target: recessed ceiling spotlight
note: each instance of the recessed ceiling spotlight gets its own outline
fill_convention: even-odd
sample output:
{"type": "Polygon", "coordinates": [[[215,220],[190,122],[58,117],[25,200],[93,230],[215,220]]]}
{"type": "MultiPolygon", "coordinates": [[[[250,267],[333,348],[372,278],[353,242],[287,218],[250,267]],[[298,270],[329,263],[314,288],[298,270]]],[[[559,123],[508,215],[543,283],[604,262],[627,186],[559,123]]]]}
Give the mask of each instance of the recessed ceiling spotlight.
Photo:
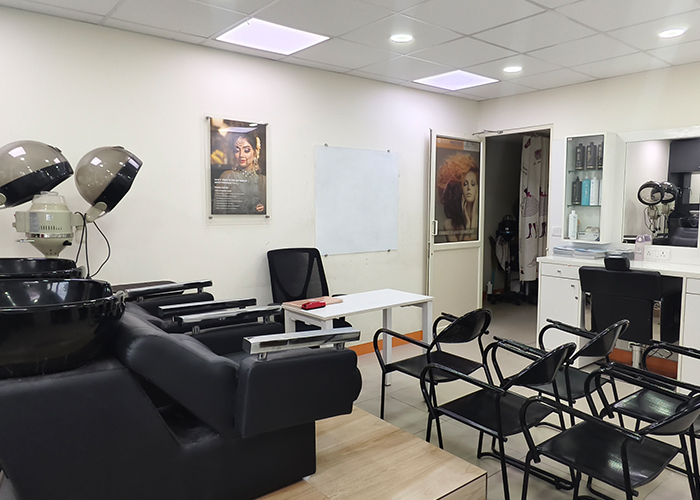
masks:
{"type": "Polygon", "coordinates": [[[660,32],[659,35],[660,38],[674,38],[678,37],[682,35],[686,32],[686,29],[681,28],[677,28],[675,29],[670,29],[660,32]]]}
{"type": "Polygon", "coordinates": [[[219,41],[285,55],[289,55],[304,49],[328,39],[329,37],[315,34],[252,18],[215,39],[219,41]]]}
{"type": "Polygon", "coordinates": [[[412,41],[413,40],[413,36],[409,34],[395,34],[390,37],[390,41],[397,43],[407,43],[412,41]]]}
{"type": "Polygon", "coordinates": [[[522,71],[522,66],[515,65],[513,66],[509,66],[504,68],[503,71],[507,73],[517,73],[522,71]]]}
{"type": "Polygon", "coordinates": [[[427,85],[453,91],[474,87],[499,81],[494,79],[482,76],[459,70],[415,80],[413,81],[416,83],[427,85]]]}

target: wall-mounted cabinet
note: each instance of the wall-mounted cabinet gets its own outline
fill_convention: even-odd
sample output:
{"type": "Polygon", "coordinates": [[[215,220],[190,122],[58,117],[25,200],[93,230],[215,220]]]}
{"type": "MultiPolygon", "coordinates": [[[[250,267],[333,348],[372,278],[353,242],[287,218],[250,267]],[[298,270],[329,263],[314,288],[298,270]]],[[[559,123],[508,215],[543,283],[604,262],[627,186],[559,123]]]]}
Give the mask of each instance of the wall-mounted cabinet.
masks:
{"type": "Polygon", "coordinates": [[[615,190],[617,185],[621,190],[621,185],[618,180],[620,167],[620,155],[624,156],[624,148],[621,140],[614,134],[606,133],[568,137],[566,141],[566,171],[564,224],[563,239],[569,242],[602,243],[610,243],[613,227],[619,228],[619,222],[615,216],[621,209],[620,199],[615,190]]]}

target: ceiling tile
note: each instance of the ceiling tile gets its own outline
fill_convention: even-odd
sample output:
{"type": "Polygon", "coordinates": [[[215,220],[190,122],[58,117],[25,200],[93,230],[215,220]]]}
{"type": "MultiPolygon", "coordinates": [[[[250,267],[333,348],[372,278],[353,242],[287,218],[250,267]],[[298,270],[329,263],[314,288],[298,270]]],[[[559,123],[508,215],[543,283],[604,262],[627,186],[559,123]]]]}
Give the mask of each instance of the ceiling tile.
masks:
{"type": "Polygon", "coordinates": [[[518,55],[512,57],[464,68],[468,71],[500,80],[505,80],[552,71],[560,68],[560,66],[525,55],[518,55]],[[504,73],[503,68],[510,66],[515,66],[517,65],[523,68],[522,72],[516,74],[510,73],[504,73]]]}
{"type": "Polygon", "coordinates": [[[527,0],[533,3],[549,8],[554,9],[561,6],[573,3],[580,0],[527,0]]]}
{"type": "Polygon", "coordinates": [[[633,54],[596,62],[573,67],[574,70],[599,78],[607,78],[667,67],[667,63],[643,53],[633,54]]]}
{"type": "Polygon", "coordinates": [[[643,50],[667,47],[682,43],[700,39],[700,10],[686,13],[617,30],[611,31],[607,34],[643,50]],[[672,28],[680,28],[678,27],[686,28],[687,32],[680,37],[671,39],[663,39],[657,35],[662,31],[672,28]]]}
{"type": "Polygon", "coordinates": [[[514,83],[530,87],[541,90],[581,83],[594,80],[596,78],[568,69],[562,69],[549,72],[517,78],[509,80],[514,83]]]}
{"type": "Polygon", "coordinates": [[[419,4],[427,2],[431,0],[364,0],[370,3],[387,9],[396,12],[400,12],[404,10],[419,4]]]}
{"type": "Polygon", "coordinates": [[[65,8],[25,1],[26,0],[0,0],[0,5],[4,6],[47,15],[62,18],[86,22],[95,24],[99,24],[104,18],[104,14],[100,13],[93,13],[82,11],[78,11],[65,8]]]}
{"type": "Polygon", "coordinates": [[[41,0],[41,2],[35,2],[31,1],[21,2],[25,5],[22,8],[38,12],[48,12],[38,5],[56,7],[69,10],[76,12],[83,12],[105,16],[119,3],[119,0],[41,0]],[[35,4],[34,8],[30,5],[35,4]]]}
{"type": "Polygon", "coordinates": [[[347,73],[348,69],[343,67],[335,66],[331,64],[305,60],[292,56],[288,56],[283,59],[279,61],[281,62],[317,69],[333,72],[340,73],[347,73]]]}
{"type": "Polygon", "coordinates": [[[465,34],[472,34],[490,28],[514,21],[542,12],[542,8],[523,0],[499,0],[495,2],[491,0],[435,0],[425,3],[404,12],[406,15],[465,34]]]}
{"type": "Polygon", "coordinates": [[[529,55],[554,63],[564,66],[578,65],[628,54],[636,51],[634,48],[602,34],[566,42],[562,44],[530,52],[529,55]]]}
{"type": "Polygon", "coordinates": [[[347,69],[356,69],[382,61],[397,57],[395,53],[358,44],[340,39],[331,39],[319,44],[318,44],[294,54],[294,59],[300,59],[330,64],[347,69]]]}
{"type": "Polygon", "coordinates": [[[249,14],[253,14],[253,13],[269,4],[274,2],[274,0],[190,0],[195,3],[199,3],[224,9],[241,13],[249,14]]]}
{"type": "Polygon", "coordinates": [[[185,0],[151,0],[147,2],[140,0],[124,0],[110,19],[145,25],[151,27],[203,37],[209,37],[217,34],[240,21],[246,17],[241,14],[206,5],[185,0]]]}
{"type": "Polygon", "coordinates": [[[392,77],[384,75],[380,75],[366,72],[361,70],[354,70],[347,73],[346,74],[353,76],[359,77],[376,81],[380,81],[393,84],[402,85],[406,84],[406,80],[392,77]]]}
{"type": "Polygon", "coordinates": [[[322,35],[331,36],[338,36],[393,14],[389,10],[358,0],[280,0],[259,11],[255,17],[263,20],[322,35]]]}
{"type": "Polygon", "coordinates": [[[107,27],[149,35],[156,37],[184,42],[194,44],[201,44],[206,41],[206,37],[193,35],[186,33],[162,29],[149,26],[145,26],[125,21],[114,19],[109,19],[102,24],[107,27]]]}
{"type": "Polygon", "coordinates": [[[452,31],[425,23],[402,15],[394,15],[382,20],[360,28],[341,36],[344,39],[403,54],[410,53],[452,40],[460,37],[460,35],[452,31]],[[414,40],[408,43],[395,43],[390,41],[389,36],[397,33],[406,33],[414,36],[414,40]]]}
{"type": "Polygon", "coordinates": [[[700,40],[691,42],[658,49],[650,50],[648,53],[663,60],[675,65],[684,64],[700,61],[700,40]]]}
{"type": "Polygon", "coordinates": [[[407,56],[400,56],[390,60],[384,61],[362,68],[363,72],[377,75],[381,75],[402,80],[408,80],[410,81],[421,78],[441,74],[450,71],[452,68],[424,61],[407,56]]]}
{"type": "Polygon", "coordinates": [[[452,41],[410,54],[414,57],[458,68],[474,65],[493,60],[515,55],[515,52],[484,42],[467,37],[452,41]]]}
{"type": "Polygon", "coordinates": [[[557,11],[569,17],[598,30],[607,31],[648,21],[700,8],[700,4],[694,0],[584,0],[579,2],[560,7],[557,11]]]}
{"type": "Polygon", "coordinates": [[[456,92],[454,94],[463,94],[467,96],[474,96],[488,99],[509,96],[536,91],[536,89],[519,85],[509,82],[499,82],[471,88],[456,92]]]}
{"type": "Polygon", "coordinates": [[[526,52],[595,34],[595,32],[551,11],[477,34],[475,37],[519,52],[526,52]]]}
{"type": "Polygon", "coordinates": [[[286,57],[285,55],[241,46],[210,39],[204,42],[202,45],[228,51],[267,59],[280,60],[286,57]]]}

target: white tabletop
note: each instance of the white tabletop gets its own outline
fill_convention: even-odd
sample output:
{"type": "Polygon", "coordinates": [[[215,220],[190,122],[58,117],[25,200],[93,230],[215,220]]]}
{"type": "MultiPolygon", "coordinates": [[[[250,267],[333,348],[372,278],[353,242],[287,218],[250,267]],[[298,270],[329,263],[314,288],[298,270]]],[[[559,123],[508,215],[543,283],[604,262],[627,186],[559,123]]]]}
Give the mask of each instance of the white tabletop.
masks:
{"type": "MultiPolygon", "coordinates": [[[[682,264],[670,262],[658,261],[644,261],[630,260],[630,268],[636,270],[657,271],[664,275],[691,278],[700,278],[700,266],[691,264],[682,264]]],[[[554,255],[555,256],[538,257],[538,263],[548,263],[561,265],[582,266],[604,266],[604,259],[588,259],[554,255]]]]}
{"type": "Polygon", "coordinates": [[[328,320],[342,316],[385,309],[389,308],[421,304],[432,301],[432,297],[424,295],[390,289],[383,289],[338,296],[344,301],[336,304],[330,304],[318,309],[305,310],[282,303],[283,309],[299,315],[315,318],[321,320],[328,320]]]}

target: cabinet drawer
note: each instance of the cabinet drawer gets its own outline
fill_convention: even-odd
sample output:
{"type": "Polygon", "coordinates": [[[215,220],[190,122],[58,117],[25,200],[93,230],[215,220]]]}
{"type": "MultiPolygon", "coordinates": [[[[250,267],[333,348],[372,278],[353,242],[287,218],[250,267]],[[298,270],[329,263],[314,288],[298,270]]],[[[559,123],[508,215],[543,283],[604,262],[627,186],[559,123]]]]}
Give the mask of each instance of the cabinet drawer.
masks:
{"type": "Polygon", "coordinates": [[[560,277],[579,280],[579,275],[578,271],[580,266],[573,265],[569,265],[551,264],[543,263],[540,268],[541,274],[547,276],[560,277]]]}
{"type": "Polygon", "coordinates": [[[699,294],[700,296],[700,279],[687,279],[687,293],[692,294],[699,294]]]}

